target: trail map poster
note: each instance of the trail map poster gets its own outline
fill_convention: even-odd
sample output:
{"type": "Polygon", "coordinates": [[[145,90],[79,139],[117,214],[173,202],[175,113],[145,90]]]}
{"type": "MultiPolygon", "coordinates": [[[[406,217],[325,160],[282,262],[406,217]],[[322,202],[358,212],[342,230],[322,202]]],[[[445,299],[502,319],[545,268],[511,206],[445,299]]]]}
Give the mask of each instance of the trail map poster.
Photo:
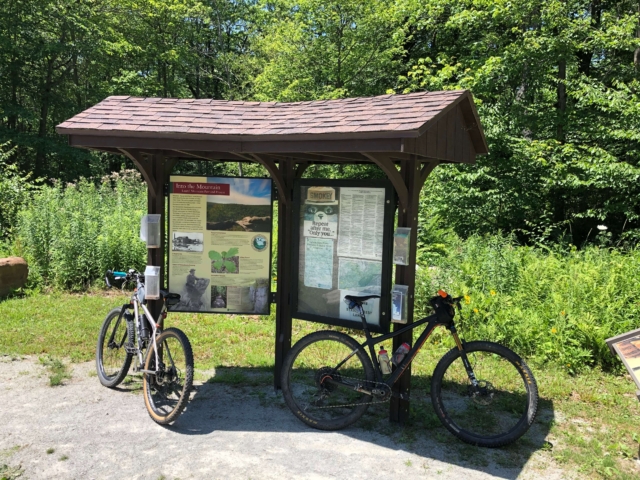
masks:
{"type": "Polygon", "coordinates": [[[389,210],[390,190],[383,184],[367,181],[324,181],[302,180],[296,188],[296,220],[299,227],[298,234],[297,287],[295,291],[295,315],[299,318],[358,327],[361,321],[357,312],[348,310],[344,300],[345,295],[380,295],[383,299],[370,299],[364,305],[368,324],[384,329],[391,315],[383,306],[390,301],[390,282],[385,282],[383,272],[383,260],[388,254],[389,278],[391,253],[385,254],[385,234],[390,247],[393,209],[389,210]]]}
{"type": "Polygon", "coordinates": [[[203,177],[171,176],[169,187],[169,258],[168,281],[169,291],[181,294],[181,302],[171,310],[225,313],[269,314],[272,213],[272,184],[270,179],[255,178],[203,177]]]}

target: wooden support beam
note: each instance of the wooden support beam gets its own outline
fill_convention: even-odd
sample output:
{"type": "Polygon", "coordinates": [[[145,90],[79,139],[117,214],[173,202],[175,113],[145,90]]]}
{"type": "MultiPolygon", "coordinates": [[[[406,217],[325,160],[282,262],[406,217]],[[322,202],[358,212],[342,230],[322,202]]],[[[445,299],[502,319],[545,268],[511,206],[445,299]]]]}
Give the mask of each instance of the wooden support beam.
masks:
{"type": "Polygon", "coordinates": [[[285,159],[279,163],[279,174],[285,183],[285,189],[279,190],[278,213],[278,249],[277,266],[278,290],[276,294],[275,358],[274,381],[275,390],[280,388],[280,374],[285,356],[291,348],[292,326],[292,313],[290,299],[293,282],[298,281],[293,272],[293,210],[292,206],[293,184],[296,176],[295,163],[294,159],[285,159]]]}
{"type": "MultiPolygon", "coordinates": [[[[178,159],[166,159],[160,155],[154,155],[149,158],[146,166],[149,167],[148,175],[152,178],[156,187],[155,192],[148,188],[148,194],[147,209],[149,214],[161,214],[160,226],[161,230],[161,248],[149,249],[148,252],[147,265],[160,266],[160,285],[162,289],[166,287],[165,279],[166,268],[165,261],[165,248],[166,242],[165,237],[166,201],[164,194],[164,184],[168,182],[171,171],[178,159]]],[[[154,300],[146,302],[151,313],[162,325],[162,321],[159,317],[162,306],[162,300],[154,300]]]]}
{"type": "MultiPolygon", "coordinates": [[[[410,247],[408,266],[396,265],[395,284],[408,285],[407,310],[407,324],[413,323],[415,294],[416,250],[420,190],[423,184],[420,162],[414,159],[401,162],[401,169],[399,173],[407,190],[408,202],[405,208],[400,208],[398,214],[398,227],[411,227],[410,240],[410,247]]],[[[409,401],[392,397],[390,407],[390,420],[401,423],[407,422],[409,416],[409,401]]],[[[410,393],[411,379],[411,363],[393,387],[394,391],[408,397],[410,393]]],[[[393,346],[394,352],[404,341],[412,345],[412,332],[407,332],[394,338],[393,346]]],[[[393,330],[397,330],[405,326],[395,324],[393,330]]]]}
{"type": "Polygon", "coordinates": [[[388,155],[384,154],[365,152],[361,152],[362,155],[368,158],[383,170],[395,188],[400,203],[404,210],[409,204],[410,199],[408,193],[407,186],[400,173],[388,155]]]}
{"type": "Polygon", "coordinates": [[[302,162],[298,163],[298,165],[295,170],[295,179],[300,179],[306,170],[309,166],[309,163],[305,161],[306,162],[302,162]]]}
{"type": "Polygon", "coordinates": [[[290,201],[284,193],[286,190],[286,183],[281,173],[273,160],[270,158],[251,153],[241,154],[233,151],[233,153],[249,161],[253,160],[259,163],[265,167],[276,184],[278,191],[278,196],[279,200],[287,203],[290,201]]]}
{"type": "Polygon", "coordinates": [[[155,178],[152,171],[152,160],[137,150],[129,149],[117,149],[123,154],[132,160],[132,161],[141,173],[146,182],[150,194],[154,196],[157,194],[157,186],[155,178]]]}
{"type": "Polygon", "coordinates": [[[421,170],[420,171],[420,189],[424,185],[425,181],[435,168],[435,167],[439,165],[440,161],[435,160],[428,163],[424,164],[421,170]]]}

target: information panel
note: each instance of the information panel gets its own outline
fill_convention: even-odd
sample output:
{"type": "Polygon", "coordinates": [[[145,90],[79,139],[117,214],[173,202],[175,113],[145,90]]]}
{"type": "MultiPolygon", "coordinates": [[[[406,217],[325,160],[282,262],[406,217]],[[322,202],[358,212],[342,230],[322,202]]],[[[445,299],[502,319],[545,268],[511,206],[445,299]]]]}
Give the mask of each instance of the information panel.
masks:
{"type": "Polygon", "coordinates": [[[617,354],[624,364],[631,377],[639,390],[635,393],[640,401],[640,328],[608,339],[606,341],[612,353],[617,354]]]}
{"type": "Polygon", "coordinates": [[[345,295],[381,295],[382,299],[371,299],[364,304],[367,320],[373,331],[387,331],[389,323],[390,286],[391,262],[390,246],[393,233],[393,213],[395,205],[392,188],[387,181],[318,180],[299,180],[294,187],[294,232],[297,232],[294,266],[294,277],[298,281],[293,290],[294,316],[298,318],[361,329],[361,322],[357,312],[348,310],[347,305],[343,300],[345,295]]]}
{"type": "Polygon", "coordinates": [[[272,183],[270,179],[258,178],[202,177],[171,176],[169,187],[169,255],[168,282],[169,290],[181,295],[181,302],[170,310],[177,311],[257,314],[269,315],[270,307],[271,237],[272,227],[272,183]]]}

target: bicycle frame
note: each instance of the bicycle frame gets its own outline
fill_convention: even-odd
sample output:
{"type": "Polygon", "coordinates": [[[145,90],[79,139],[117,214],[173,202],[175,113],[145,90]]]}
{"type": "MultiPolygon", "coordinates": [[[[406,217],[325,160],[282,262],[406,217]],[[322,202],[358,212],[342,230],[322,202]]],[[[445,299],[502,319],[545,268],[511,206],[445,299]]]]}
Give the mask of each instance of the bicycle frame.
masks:
{"type": "MultiPolygon", "coordinates": [[[[436,327],[443,326],[450,331],[455,341],[458,348],[462,353],[461,357],[466,370],[473,385],[476,386],[477,382],[471,366],[464,351],[464,346],[457,333],[453,319],[448,323],[439,322],[435,314],[425,317],[394,332],[373,337],[368,329],[364,312],[360,304],[353,308],[358,308],[363,325],[366,340],[359,345],[361,349],[369,348],[369,354],[374,365],[374,369],[377,383],[385,384],[390,387],[395,384],[415,357],[436,327]],[[382,371],[375,352],[374,346],[383,342],[410,331],[426,323],[427,325],[417,340],[415,344],[407,353],[400,363],[386,380],[383,379],[382,371]]],[[[336,371],[354,355],[358,350],[354,350],[333,369],[336,371]]],[[[358,390],[367,394],[372,393],[359,386],[358,390]]],[[[403,394],[398,394],[399,398],[404,398],[403,394]]]]}
{"type": "MultiPolygon", "coordinates": [[[[159,326],[145,305],[141,303],[137,295],[137,288],[131,298],[131,302],[123,305],[116,326],[111,335],[110,342],[113,342],[115,333],[119,324],[123,317],[126,310],[133,307],[134,311],[135,330],[136,334],[140,331],[140,310],[141,308],[152,328],[152,344],[154,349],[156,370],[154,371],[143,369],[144,363],[140,341],[138,338],[138,353],[137,351],[139,365],[138,372],[150,374],[156,374],[159,370],[160,361],[156,339],[159,326]]],[[[166,303],[164,303],[160,315],[161,320],[166,310],[166,303]]],[[[138,289],[143,285],[138,281],[138,289]]]]}

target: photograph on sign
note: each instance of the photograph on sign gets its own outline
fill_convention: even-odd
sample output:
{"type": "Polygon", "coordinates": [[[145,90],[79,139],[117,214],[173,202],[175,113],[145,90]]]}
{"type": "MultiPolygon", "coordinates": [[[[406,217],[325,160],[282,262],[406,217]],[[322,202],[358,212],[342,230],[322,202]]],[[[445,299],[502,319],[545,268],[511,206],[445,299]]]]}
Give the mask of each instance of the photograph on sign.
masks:
{"type": "Polygon", "coordinates": [[[205,177],[170,176],[169,188],[169,235],[171,242],[169,254],[168,282],[170,291],[181,294],[181,302],[171,310],[228,313],[269,314],[272,213],[272,185],[270,179],[255,178],[205,177]]]}
{"type": "MultiPolygon", "coordinates": [[[[391,225],[388,216],[392,211],[387,209],[388,187],[378,181],[369,182],[367,186],[357,186],[368,181],[319,181],[305,180],[296,189],[296,223],[298,227],[296,273],[298,279],[294,294],[296,315],[300,318],[320,321],[324,318],[330,323],[349,325],[353,322],[361,323],[358,312],[350,310],[343,300],[346,295],[382,295],[383,273],[383,246],[385,235],[385,220],[391,225]]],[[[368,324],[379,327],[381,323],[381,299],[371,299],[365,303],[368,324]]],[[[390,243],[391,230],[388,235],[390,243]]]]}

